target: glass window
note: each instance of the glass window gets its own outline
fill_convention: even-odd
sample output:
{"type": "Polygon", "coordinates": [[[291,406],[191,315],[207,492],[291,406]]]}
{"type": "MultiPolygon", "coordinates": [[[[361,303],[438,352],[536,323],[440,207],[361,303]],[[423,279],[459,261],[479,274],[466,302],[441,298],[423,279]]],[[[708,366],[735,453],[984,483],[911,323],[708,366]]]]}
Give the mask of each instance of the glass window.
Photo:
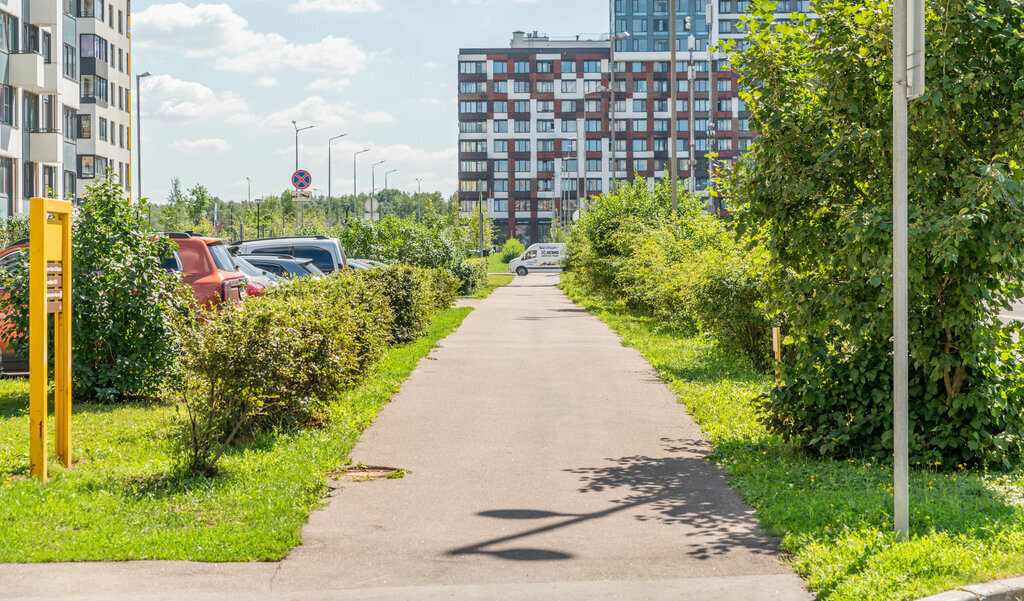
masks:
{"type": "Polygon", "coordinates": [[[494,179],[494,192],[506,192],[507,194],[508,188],[508,179],[494,179]]]}
{"type": "Polygon", "coordinates": [[[554,101],[548,100],[537,100],[537,113],[554,113],[554,101]]]}
{"type": "Polygon", "coordinates": [[[537,140],[537,152],[554,152],[554,140],[547,139],[549,140],[537,140]]]}
{"type": "Polygon", "coordinates": [[[537,81],[536,84],[536,93],[554,93],[554,81],[537,81]]]}
{"type": "Polygon", "coordinates": [[[15,108],[14,104],[15,92],[11,86],[5,85],[0,85],[0,123],[11,125],[15,125],[15,108]]]}
{"type": "Polygon", "coordinates": [[[63,46],[63,76],[69,79],[76,80],[78,76],[76,64],[77,58],[77,54],[75,48],[71,45],[65,43],[63,46]]]}
{"type": "Polygon", "coordinates": [[[554,159],[541,159],[543,160],[538,160],[538,164],[537,168],[538,172],[545,173],[554,172],[554,159]]]}
{"type": "Polygon", "coordinates": [[[637,79],[639,80],[634,80],[633,85],[633,92],[647,92],[647,81],[644,79],[637,79]]]}
{"type": "Polygon", "coordinates": [[[98,121],[99,125],[98,127],[99,133],[99,139],[102,141],[107,141],[107,118],[99,117],[98,121]]]}
{"type": "Polygon", "coordinates": [[[584,68],[584,73],[601,73],[601,61],[595,60],[589,60],[583,62],[584,68]]]}
{"type": "Polygon", "coordinates": [[[467,74],[479,74],[486,73],[486,63],[481,61],[466,61],[459,63],[460,73],[467,74]]]}
{"type": "Polygon", "coordinates": [[[577,93],[577,80],[561,80],[561,89],[562,93],[577,93]]]}
{"type": "Polygon", "coordinates": [[[507,101],[501,100],[494,100],[493,103],[493,113],[508,113],[508,105],[507,101]]]}
{"type": "Polygon", "coordinates": [[[636,132],[642,132],[647,131],[647,119],[634,119],[632,123],[633,131],[636,132]]]}
{"type": "MultiPolygon", "coordinates": [[[[508,159],[495,159],[493,163],[494,172],[500,173],[504,173],[508,172],[508,159]]],[[[507,145],[506,148],[507,151],[507,145]]]]}
{"type": "Polygon", "coordinates": [[[514,120],[514,131],[517,133],[529,133],[531,129],[529,120],[514,120]]]}
{"type": "Polygon", "coordinates": [[[87,74],[82,76],[81,81],[81,97],[83,101],[90,102],[100,101],[104,102],[108,102],[108,84],[107,80],[96,75],[87,74]]]}
{"type": "Polygon", "coordinates": [[[561,73],[576,73],[576,63],[573,61],[562,60],[560,66],[561,73]]]}
{"type": "Polygon", "coordinates": [[[562,100],[560,106],[560,111],[564,113],[575,113],[577,110],[577,104],[575,100],[562,100]]]}
{"type": "Polygon", "coordinates": [[[516,180],[515,185],[515,192],[528,192],[532,190],[531,180],[516,180]]]}
{"type": "Polygon", "coordinates": [[[646,113],[646,99],[633,99],[633,112],[640,113],[646,113]]]}
{"type": "Polygon", "coordinates": [[[518,80],[514,82],[514,93],[531,93],[531,81],[520,81],[518,80]]]}
{"type": "Polygon", "coordinates": [[[523,152],[528,153],[531,149],[530,140],[526,139],[527,140],[514,140],[514,148],[515,152],[523,152]]]}
{"type": "Polygon", "coordinates": [[[543,61],[537,61],[536,66],[536,73],[553,73],[553,61],[547,60],[543,61]]]}
{"type": "Polygon", "coordinates": [[[508,121],[504,119],[499,120],[493,121],[494,129],[492,130],[496,133],[508,133],[508,121]]]}
{"type": "Polygon", "coordinates": [[[500,74],[507,73],[507,65],[508,67],[507,61],[494,61],[492,64],[493,69],[493,73],[500,74]]]}
{"type": "Polygon", "coordinates": [[[494,153],[507,153],[508,149],[508,140],[494,140],[494,153]]]}
{"type": "Polygon", "coordinates": [[[602,140],[598,139],[586,139],[586,152],[602,152],[602,140]]]}
{"type": "Polygon", "coordinates": [[[514,61],[514,73],[530,73],[530,65],[529,61],[514,61]]]}
{"type": "Polygon", "coordinates": [[[531,161],[527,159],[523,160],[516,160],[514,163],[515,171],[518,173],[528,172],[531,171],[531,161]]]}
{"type": "Polygon", "coordinates": [[[550,133],[554,132],[554,120],[537,120],[537,132],[544,133],[550,133]]]}
{"type": "Polygon", "coordinates": [[[92,115],[86,114],[78,115],[78,123],[79,127],[78,138],[83,139],[88,139],[92,137],[92,115]]]}
{"type": "Polygon", "coordinates": [[[101,37],[93,34],[82,34],[80,37],[80,49],[82,58],[93,58],[105,62],[109,62],[108,51],[108,41],[101,37]]]}
{"type": "Polygon", "coordinates": [[[6,13],[0,12],[0,51],[9,53],[15,52],[19,49],[18,40],[18,19],[6,13]]]}
{"type": "Polygon", "coordinates": [[[494,81],[493,84],[493,92],[496,94],[507,94],[507,81],[494,81]]]}
{"type": "Polygon", "coordinates": [[[577,121],[573,120],[562,120],[561,125],[561,131],[564,133],[570,133],[577,132],[577,121]]]}

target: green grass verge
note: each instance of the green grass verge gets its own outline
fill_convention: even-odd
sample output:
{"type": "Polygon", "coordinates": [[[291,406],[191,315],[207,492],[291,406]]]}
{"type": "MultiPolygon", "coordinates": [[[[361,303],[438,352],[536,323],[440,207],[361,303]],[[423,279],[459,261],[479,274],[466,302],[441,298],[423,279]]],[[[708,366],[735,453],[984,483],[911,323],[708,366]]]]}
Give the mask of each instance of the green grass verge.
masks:
{"type": "Polygon", "coordinates": [[[994,475],[967,470],[944,474],[920,465],[911,471],[911,538],[898,544],[892,533],[892,467],[864,461],[836,461],[808,456],[764,430],[752,399],[770,389],[772,379],[753,371],[736,357],[719,353],[713,341],[667,330],[656,320],[629,312],[619,304],[582,291],[567,273],[562,280],[571,299],[592,311],[623,337],[624,344],[637,349],[677,394],[715,449],[711,458],[725,467],[736,490],[755,508],[760,525],[781,540],[781,548],[792,555],[791,564],[821,599],[841,601],[906,601],[963,585],[1024,574],[1024,470],[994,475]]]}
{"type": "Polygon", "coordinates": [[[76,406],[72,420],[74,468],[67,471],[51,460],[51,481],[45,484],[28,478],[27,382],[0,380],[0,562],[27,562],[148,559],[172,559],[216,562],[280,560],[301,541],[301,529],[311,511],[320,506],[325,490],[325,473],[342,465],[354,443],[426,354],[461,323],[471,309],[451,309],[439,313],[421,340],[390,350],[359,385],[348,391],[334,406],[328,427],[268,435],[226,455],[218,465],[224,475],[213,479],[173,477],[173,436],[177,411],[173,406],[76,406]]]}
{"type": "Polygon", "coordinates": [[[487,265],[489,273],[508,273],[508,262],[502,262],[500,253],[493,253],[487,257],[487,265]]]}
{"type": "Polygon", "coordinates": [[[499,274],[487,273],[488,283],[485,287],[480,289],[473,295],[461,297],[469,299],[482,299],[487,297],[495,290],[500,287],[507,285],[513,280],[515,276],[511,274],[499,274]]]}

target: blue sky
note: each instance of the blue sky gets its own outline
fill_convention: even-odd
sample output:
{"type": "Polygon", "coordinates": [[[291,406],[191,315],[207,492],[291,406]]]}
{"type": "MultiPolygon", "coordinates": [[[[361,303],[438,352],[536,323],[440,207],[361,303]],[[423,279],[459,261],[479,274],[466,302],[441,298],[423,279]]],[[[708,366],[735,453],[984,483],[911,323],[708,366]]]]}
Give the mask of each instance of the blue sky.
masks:
{"type": "Polygon", "coordinates": [[[288,187],[295,160],[293,120],[317,127],[300,133],[300,166],[312,172],[314,189],[327,193],[327,139],[344,132],[347,136],[333,143],[332,193],[352,193],[352,153],[368,147],[372,150],[359,156],[358,188],[367,193],[371,184],[370,163],[388,161],[377,168],[377,188],[383,187],[383,172],[398,169],[388,179],[389,187],[415,191],[415,178],[422,178],[424,191],[454,192],[457,184],[457,55],[460,47],[506,47],[515,29],[559,35],[607,32],[608,0],[230,0],[221,3],[133,1],[133,73],[153,72],[142,84],[142,193],[157,202],[165,201],[172,177],[179,176],[185,188],[200,183],[225,200],[247,198],[246,177],[252,178],[252,195],[276,194],[288,187]]]}

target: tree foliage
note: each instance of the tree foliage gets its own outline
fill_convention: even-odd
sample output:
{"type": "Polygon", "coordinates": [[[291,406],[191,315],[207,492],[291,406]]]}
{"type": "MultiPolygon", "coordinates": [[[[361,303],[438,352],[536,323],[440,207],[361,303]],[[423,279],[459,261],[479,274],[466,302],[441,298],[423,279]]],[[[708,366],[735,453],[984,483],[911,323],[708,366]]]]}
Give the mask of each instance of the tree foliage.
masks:
{"type": "MultiPolygon", "coordinates": [[[[784,384],[770,396],[771,427],[824,454],[891,457],[892,137],[891,2],[834,0],[816,3],[817,21],[796,14],[789,23],[772,21],[773,2],[754,0],[747,23],[751,47],[733,56],[758,140],[733,176],[731,195],[742,202],[738,226],[756,238],[769,253],[779,290],[778,310],[788,318],[793,351],[784,368],[784,384]]],[[[1024,267],[1024,171],[1024,4],[1006,0],[928,2],[928,90],[910,105],[909,219],[911,397],[912,453],[920,462],[1003,461],[1018,444],[1023,423],[1021,353],[1008,342],[1018,327],[1000,325],[999,310],[1024,294],[1019,279],[1024,267]]]]}

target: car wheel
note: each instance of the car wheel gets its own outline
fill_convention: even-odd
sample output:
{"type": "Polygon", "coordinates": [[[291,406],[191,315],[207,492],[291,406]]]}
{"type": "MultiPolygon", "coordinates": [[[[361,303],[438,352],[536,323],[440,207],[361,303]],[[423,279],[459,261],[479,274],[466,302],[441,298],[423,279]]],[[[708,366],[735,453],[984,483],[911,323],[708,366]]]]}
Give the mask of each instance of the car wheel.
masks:
{"type": "Polygon", "coordinates": [[[516,271],[517,275],[521,276],[525,276],[528,274],[528,270],[525,267],[519,266],[516,271]]]}

